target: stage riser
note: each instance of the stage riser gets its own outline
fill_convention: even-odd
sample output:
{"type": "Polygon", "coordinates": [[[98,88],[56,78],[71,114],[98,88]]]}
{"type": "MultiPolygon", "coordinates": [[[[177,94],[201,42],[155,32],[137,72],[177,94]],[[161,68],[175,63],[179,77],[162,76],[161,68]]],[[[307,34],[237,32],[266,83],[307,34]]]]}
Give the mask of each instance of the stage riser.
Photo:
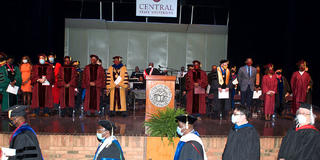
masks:
{"type": "MultiPolygon", "coordinates": [[[[85,160],[92,160],[95,152],[98,145],[98,142],[95,135],[44,135],[42,134],[38,136],[44,158],[44,159],[49,160],[59,159],[64,160],[70,159],[85,160]]],[[[126,159],[135,160],[146,160],[146,150],[147,138],[143,136],[119,136],[118,139],[124,151],[126,159]]],[[[207,154],[209,160],[220,160],[222,155],[223,151],[227,138],[226,136],[214,136],[212,137],[203,137],[202,139],[204,143],[207,154]]],[[[263,137],[260,139],[261,153],[261,160],[276,160],[277,154],[279,150],[281,142],[282,137],[263,137]]],[[[6,134],[0,133],[0,146],[8,147],[11,134],[6,134]]]]}

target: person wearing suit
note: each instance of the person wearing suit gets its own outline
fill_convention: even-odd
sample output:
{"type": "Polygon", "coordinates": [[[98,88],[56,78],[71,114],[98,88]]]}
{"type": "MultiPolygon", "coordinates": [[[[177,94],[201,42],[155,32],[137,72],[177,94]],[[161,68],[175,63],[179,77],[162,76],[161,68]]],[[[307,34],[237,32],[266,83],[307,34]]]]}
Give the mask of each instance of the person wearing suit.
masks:
{"type": "Polygon", "coordinates": [[[255,67],[252,66],[253,60],[252,62],[252,58],[247,58],[245,62],[247,64],[239,69],[238,76],[238,80],[241,92],[241,104],[251,109],[251,102],[253,94],[253,92],[255,88],[256,72],[257,72],[255,67]]]}

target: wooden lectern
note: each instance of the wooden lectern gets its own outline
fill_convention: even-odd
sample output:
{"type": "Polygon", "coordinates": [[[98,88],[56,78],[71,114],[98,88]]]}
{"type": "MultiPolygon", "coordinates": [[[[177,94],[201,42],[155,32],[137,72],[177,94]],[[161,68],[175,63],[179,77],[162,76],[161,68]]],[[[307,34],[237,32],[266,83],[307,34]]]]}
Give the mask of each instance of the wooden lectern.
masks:
{"type": "Polygon", "coordinates": [[[175,93],[175,88],[176,76],[171,76],[153,75],[149,75],[151,76],[146,76],[146,111],[145,120],[148,120],[151,114],[155,113],[158,109],[165,109],[167,106],[171,108],[174,108],[175,93]]]}

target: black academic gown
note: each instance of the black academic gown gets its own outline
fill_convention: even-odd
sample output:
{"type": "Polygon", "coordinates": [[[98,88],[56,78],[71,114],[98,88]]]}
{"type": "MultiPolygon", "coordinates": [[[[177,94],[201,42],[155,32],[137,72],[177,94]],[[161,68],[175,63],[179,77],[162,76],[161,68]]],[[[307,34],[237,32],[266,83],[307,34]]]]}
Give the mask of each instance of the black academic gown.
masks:
{"type": "Polygon", "coordinates": [[[202,160],[204,159],[203,156],[204,155],[202,146],[201,145],[201,144],[195,141],[187,141],[183,146],[180,153],[179,160],[202,160]]]}
{"type": "Polygon", "coordinates": [[[103,149],[99,154],[96,159],[97,160],[105,160],[103,159],[110,160],[108,159],[113,160],[125,160],[121,147],[116,144],[116,142],[114,142],[108,147],[103,149]]]}
{"type": "Polygon", "coordinates": [[[286,160],[320,160],[320,132],[314,129],[303,129],[296,131],[294,130],[296,129],[290,129],[287,134],[282,140],[282,142],[278,156],[278,159],[282,158],[286,160]]]}
{"type": "MultiPolygon", "coordinates": [[[[22,127],[19,131],[19,127],[16,131],[18,134],[11,139],[10,144],[10,148],[16,149],[16,156],[10,157],[9,156],[9,160],[18,160],[22,159],[35,160],[42,160],[42,156],[38,140],[35,133],[32,131],[28,129],[24,129],[27,128],[29,128],[28,124],[24,124],[26,127],[23,129],[22,127]]],[[[15,131],[13,134],[14,135],[15,131]]]]}
{"type": "Polygon", "coordinates": [[[234,127],[230,130],[227,141],[222,157],[223,160],[259,160],[260,158],[260,143],[259,136],[255,128],[253,127],[244,127],[238,130],[234,129],[234,127]]]}

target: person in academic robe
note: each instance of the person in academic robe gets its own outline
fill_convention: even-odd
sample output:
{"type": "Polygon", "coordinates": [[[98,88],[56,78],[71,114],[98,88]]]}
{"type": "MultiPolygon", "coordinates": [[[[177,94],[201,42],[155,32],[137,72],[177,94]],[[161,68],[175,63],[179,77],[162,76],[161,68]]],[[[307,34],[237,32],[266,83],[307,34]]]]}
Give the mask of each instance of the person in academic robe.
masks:
{"type": "Polygon", "coordinates": [[[186,110],[188,114],[205,114],[206,112],[205,95],[206,97],[205,90],[206,86],[207,88],[208,83],[207,79],[207,75],[200,67],[200,61],[196,60],[193,61],[194,69],[193,69],[187,72],[186,78],[186,82],[185,86],[187,91],[187,108],[186,110]]]}
{"type": "Polygon", "coordinates": [[[253,60],[252,62],[252,58],[247,58],[245,62],[246,64],[246,65],[241,67],[238,72],[238,80],[240,88],[241,94],[241,103],[242,105],[247,107],[250,108],[251,111],[252,107],[252,102],[253,92],[255,88],[256,76],[256,68],[252,66],[253,60]]]}
{"type": "Polygon", "coordinates": [[[154,68],[154,63],[153,62],[149,62],[148,66],[149,67],[145,69],[143,73],[144,77],[145,80],[146,78],[146,76],[151,75],[161,75],[161,72],[156,68],[154,68]]]}
{"type": "Polygon", "coordinates": [[[138,66],[136,66],[135,69],[134,73],[133,71],[130,77],[131,78],[138,78],[142,76],[143,76],[143,74],[140,70],[138,66]]]}
{"type": "Polygon", "coordinates": [[[22,159],[39,160],[43,160],[43,159],[37,136],[34,130],[30,127],[28,123],[26,123],[26,119],[25,117],[26,113],[25,110],[27,106],[17,105],[16,105],[9,108],[8,111],[9,124],[16,128],[13,132],[10,138],[9,144],[9,148],[16,149],[16,155],[14,156],[9,157],[9,160],[18,160],[22,159]]]}
{"type": "Polygon", "coordinates": [[[83,101],[82,96],[84,89],[83,90],[81,86],[82,84],[82,78],[83,72],[81,68],[80,67],[80,61],[76,60],[78,61],[73,61],[72,64],[73,66],[76,70],[77,76],[76,81],[77,79],[77,85],[75,89],[75,107],[76,113],[80,113],[81,111],[81,106],[83,101]]]}
{"type": "Polygon", "coordinates": [[[177,146],[174,157],[174,160],[207,160],[207,158],[203,143],[198,132],[194,130],[193,124],[196,122],[197,118],[191,115],[185,114],[176,117],[176,121],[178,122],[177,131],[177,133],[180,138],[180,140],[177,146]]]}
{"type": "Polygon", "coordinates": [[[0,68],[0,88],[2,95],[2,101],[1,110],[4,111],[8,109],[10,107],[17,104],[18,102],[18,98],[17,94],[8,93],[7,90],[7,89],[9,86],[14,87],[16,86],[20,88],[22,82],[21,73],[19,67],[14,65],[14,59],[13,57],[9,57],[8,59],[7,57],[6,63],[1,67],[0,68]]]}
{"type": "Polygon", "coordinates": [[[300,60],[297,64],[299,68],[299,71],[294,72],[291,78],[291,86],[293,97],[292,110],[292,114],[295,114],[299,106],[299,103],[302,102],[306,102],[308,92],[310,92],[312,85],[311,77],[309,73],[305,71],[306,65],[306,61],[302,60],[300,60]]]}
{"type": "Polygon", "coordinates": [[[60,94],[59,92],[60,90],[57,85],[58,78],[58,74],[60,70],[61,66],[61,64],[54,59],[56,59],[56,55],[55,54],[51,52],[50,54],[49,52],[48,59],[48,63],[50,63],[53,69],[54,79],[54,83],[50,84],[52,85],[52,91],[53,101],[55,109],[56,110],[58,110],[59,104],[60,94]]]}
{"type": "Polygon", "coordinates": [[[320,133],[318,129],[314,125],[316,116],[313,112],[315,106],[308,104],[304,103],[300,103],[300,107],[297,111],[295,120],[296,124],[295,128],[290,129],[282,140],[282,141],[278,155],[279,160],[320,160],[320,133]]]}
{"type": "Polygon", "coordinates": [[[273,65],[271,64],[269,64],[265,66],[265,67],[267,71],[266,72],[267,74],[263,76],[262,83],[262,91],[264,98],[264,108],[265,120],[271,120],[271,116],[274,114],[275,108],[275,95],[277,92],[278,82],[275,74],[274,73],[273,65]]]}
{"type": "Polygon", "coordinates": [[[208,82],[208,87],[210,87],[209,92],[207,97],[208,99],[208,105],[206,107],[206,114],[210,117],[215,118],[213,117],[217,117],[217,115],[215,115],[214,108],[216,107],[217,103],[218,86],[219,86],[217,79],[218,78],[217,71],[217,67],[216,65],[212,65],[211,72],[207,74],[209,75],[207,76],[208,82]]]}
{"type": "Polygon", "coordinates": [[[102,66],[97,64],[97,59],[98,61],[99,57],[95,55],[90,55],[91,60],[91,64],[87,65],[84,70],[83,73],[82,86],[85,90],[84,105],[84,111],[87,112],[88,116],[92,114],[93,112],[95,115],[99,115],[98,114],[100,103],[101,89],[104,87],[105,83],[105,75],[104,70],[102,66]]]}
{"type": "Polygon", "coordinates": [[[52,84],[54,83],[54,79],[53,68],[51,64],[45,62],[47,58],[45,54],[40,54],[39,56],[38,54],[39,62],[39,63],[33,66],[31,74],[31,83],[33,87],[32,90],[32,101],[31,108],[33,109],[33,113],[32,116],[34,117],[38,115],[39,115],[40,109],[43,109],[43,112],[44,116],[48,117],[49,115],[49,109],[53,108],[52,87],[51,83],[52,84]]]}
{"type": "Polygon", "coordinates": [[[67,112],[69,116],[72,116],[72,112],[75,106],[75,89],[77,86],[77,73],[76,69],[72,66],[71,61],[71,57],[67,56],[65,56],[64,59],[64,63],[60,68],[60,70],[57,77],[57,79],[58,77],[57,86],[60,90],[60,104],[62,111],[62,116],[64,116],[67,112]]]}
{"type": "Polygon", "coordinates": [[[31,105],[32,88],[31,83],[31,76],[32,66],[31,61],[29,57],[30,56],[26,56],[22,57],[21,63],[19,67],[21,73],[22,81],[21,88],[23,99],[23,104],[26,105],[31,105]]]}
{"type": "Polygon", "coordinates": [[[249,116],[250,118],[250,112],[246,107],[242,106],[236,106],[233,112],[231,120],[234,125],[232,127],[228,135],[227,142],[225,146],[224,151],[222,155],[222,160],[260,160],[260,142],[258,133],[254,127],[248,121],[249,116]]]}
{"type": "MultiPolygon", "coordinates": [[[[261,89],[263,74],[261,72],[260,64],[255,66],[256,70],[256,76],[255,80],[254,91],[259,92],[257,91],[262,91],[262,87],[261,89]]],[[[263,107],[261,107],[263,103],[261,99],[259,98],[255,99],[252,99],[252,109],[251,111],[253,115],[253,117],[257,117],[258,115],[258,113],[262,113],[261,108],[263,107]]]]}
{"type": "MultiPolygon", "coordinates": [[[[0,104],[2,104],[2,93],[4,90],[4,86],[6,85],[1,85],[4,83],[2,83],[4,80],[4,76],[2,75],[5,75],[5,69],[1,69],[4,64],[5,66],[6,62],[7,56],[4,52],[0,52],[0,104]]],[[[1,110],[0,108],[0,112],[1,114],[1,110]]]]}
{"type": "Polygon", "coordinates": [[[232,87],[232,83],[230,79],[231,77],[230,71],[228,68],[229,61],[227,60],[222,60],[220,61],[220,65],[221,66],[217,67],[217,71],[218,79],[217,77],[218,85],[218,94],[217,96],[223,92],[223,90],[229,94],[229,96],[226,100],[225,98],[221,99],[218,96],[217,102],[217,106],[215,107],[215,111],[219,114],[220,118],[224,118],[223,117],[228,119],[228,118],[231,113],[229,115],[229,113],[231,109],[231,102],[230,100],[232,87]]]}
{"type": "MultiPolygon", "coordinates": [[[[182,95],[180,105],[181,106],[179,107],[186,108],[187,98],[187,92],[186,87],[185,83],[186,85],[186,80],[187,74],[185,74],[183,78],[181,80],[181,89],[182,95]]],[[[193,64],[188,64],[187,67],[187,73],[191,70],[193,69],[193,64]]]]}
{"type": "Polygon", "coordinates": [[[110,111],[111,115],[114,115],[114,112],[122,112],[122,116],[127,116],[126,97],[126,91],[129,86],[127,69],[125,68],[127,67],[122,64],[122,57],[118,56],[114,56],[116,57],[113,57],[113,62],[114,64],[108,68],[107,75],[107,88],[110,92],[110,111]]]}
{"type": "Polygon", "coordinates": [[[235,102],[234,98],[236,94],[237,96],[238,92],[238,83],[237,76],[236,71],[237,73],[237,67],[235,66],[231,66],[230,73],[231,71],[230,81],[232,86],[231,89],[230,93],[231,97],[230,98],[231,103],[231,107],[233,110],[235,106],[235,102]]]}
{"type": "Polygon", "coordinates": [[[282,71],[284,71],[280,68],[278,69],[277,69],[275,73],[278,83],[277,91],[275,101],[275,110],[278,115],[283,116],[284,114],[288,114],[286,109],[285,107],[286,101],[286,97],[287,97],[290,95],[291,91],[290,86],[287,80],[283,75],[282,77],[282,71]]]}
{"type": "Polygon", "coordinates": [[[97,127],[97,131],[96,135],[98,140],[100,143],[96,151],[94,158],[94,160],[125,160],[125,158],[120,144],[114,135],[114,134],[116,127],[113,122],[112,122],[108,120],[100,120],[98,123],[97,127]]]}

